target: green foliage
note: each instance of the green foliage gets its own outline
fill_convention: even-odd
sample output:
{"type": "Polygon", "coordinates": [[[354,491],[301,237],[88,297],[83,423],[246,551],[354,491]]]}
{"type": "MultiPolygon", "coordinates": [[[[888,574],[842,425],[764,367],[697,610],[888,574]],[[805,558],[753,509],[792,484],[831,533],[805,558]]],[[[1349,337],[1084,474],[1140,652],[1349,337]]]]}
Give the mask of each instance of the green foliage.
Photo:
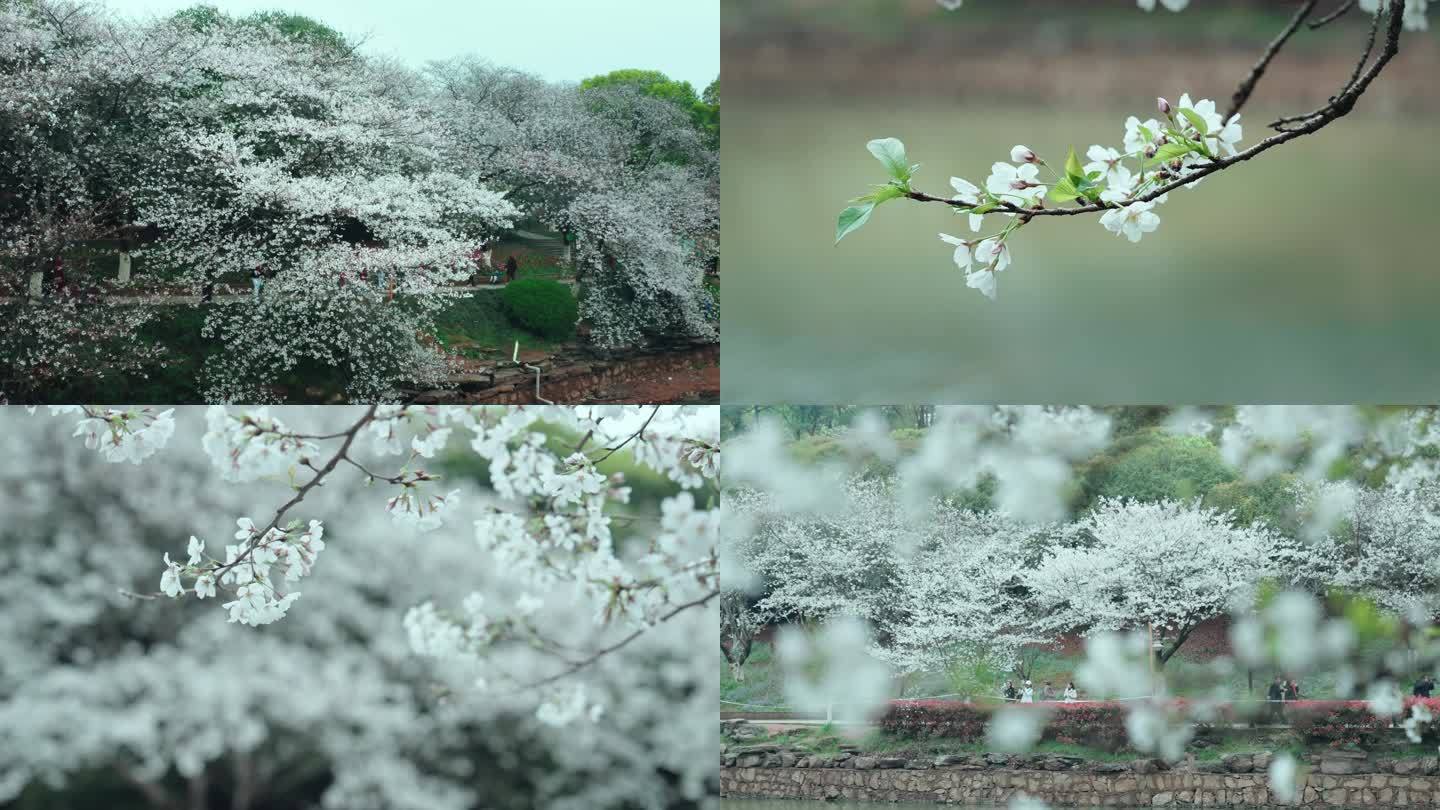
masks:
{"type": "Polygon", "coordinates": [[[348,53],[352,46],[338,31],[310,17],[278,10],[257,11],[238,21],[214,5],[199,4],[175,12],[170,19],[174,22],[202,33],[218,26],[239,25],[257,28],[272,28],[291,40],[310,44],[340,52],[348,53]]]}
{"type": "Polygon", "coordinates": [[[907,186],[913,175],[914,168],[908,162],[904,145],[900,140],[893,138],[874,139],[867,143],[867,149],[883,165],[893,181],[907,186]]]}
{"type": "Polygon", "coordinates": [[[686,111],[696,129],[706,135],[718,147],[719,122],[719,97],[718,78],[706,88],[703,96],[697,95],[692,85],[688,81],[673,80],[660,71],[640,69],[620,69],[606,74],[585,79],[580,84],[581,91],[615,87],[629,87],[646,96],[666,101],[686,111]]]}
{"type": "Polygon", "coordinates": [[[347,41],[344,36],[334,29],[312,18],[302,15],[276,10],[254,13],[244,19],[242,24],[260,27],[272,27],[288,38],[340,52],[349,52],[352,46],[347,41]]]}
{"type": "Polygon", "coordinates": [[[1115,458],[1113,464],[1097,466],[1091,469],[1090,491],[1097,497],[1131,498],[1146,501],[1154,501],[1168,498],[1184,500],[1207,495],[1215,486],[1235,480],[1237,474],[1221,460],[1218,449],[1205,437],[1173,435],[1159,430],[1152,430],[1139,436],[1137,445],[1115,458]]]}
{"type": "Polygon", "coordinates": [[[875,207],[876,203],[872,201],[867,201],[845,208],[838,217],[835,242],[838,244],[845,236],[863,226],[868,220],[875,207]]]}
{"type": "Polygon", "coordinates": [[[503,298],[507,312],[516,323],[538,334],[554,340],[563,340],[573,336],[578,316],[578,302],[568,285],[543,279],[522,279],[507,285],[503,292],[503,298]]]}
{"type": "Polygon", "coordinates": [[[947,669],[951,691],[968,699],[978,699],[984,697],[991,697],[997,692],[997,686],[1003,679],[1005,674],[991,666],[984,658],[969,660],[960,658],[947,669]]]}
{"type": "Polygon", "coordinates": [[[1205,495],[1204,504],[1209,507],[1232,512],[1236,523],[1242,525],[1260,521],[1289,536],[1297,536],[1300,529],[1300,521],[1296,508],[1294,488],[1300,479],[1295,475],[1286,473],[1272,476],[1256,482],[1236,480],[1218,484],[1205,495]]]}

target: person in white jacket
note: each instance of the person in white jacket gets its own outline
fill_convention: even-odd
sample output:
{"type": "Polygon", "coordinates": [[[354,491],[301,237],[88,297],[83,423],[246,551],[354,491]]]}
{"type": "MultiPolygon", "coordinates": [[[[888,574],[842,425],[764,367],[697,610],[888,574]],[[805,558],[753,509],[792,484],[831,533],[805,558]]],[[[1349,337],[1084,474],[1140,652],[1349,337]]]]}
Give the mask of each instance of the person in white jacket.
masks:
{"type": "Polygon", "coordinates": [[[1075,687],[1073,682],[1069,682],[1063,693],[1064,702],[1069,703],[1075,703],[1078,699],[1078,692],[1075,687]]]}
{"type": "Polygon", "coordinates": [[[1021,695],[1020,703],[1034,703],[1034,692],[1031,681],[1027,679],[1024,683],[1021,695]]]}

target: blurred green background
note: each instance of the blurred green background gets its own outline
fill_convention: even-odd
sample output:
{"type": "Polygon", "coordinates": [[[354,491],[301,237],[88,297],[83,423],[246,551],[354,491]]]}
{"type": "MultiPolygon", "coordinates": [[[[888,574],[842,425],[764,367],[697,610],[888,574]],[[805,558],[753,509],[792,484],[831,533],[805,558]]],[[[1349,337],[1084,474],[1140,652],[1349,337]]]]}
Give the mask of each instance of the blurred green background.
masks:
{"type": "MultiPolygon", "coordinates": [[[[1227,98],[1294,3],[1200,0],[1182,14],[1139,12],[1132,0],[1085,2],[975,0],[947,15],[930,0],[724,0],[723,81],[729,115],[722,147],[726,295],[723,394],[726,403],[976,400],[1040,403],[1262,402],[1419,402],[1440,396],[1440,273],[1433,246],[1435,189],[1440,187],[1440,30],[1405,35],[1402,54],[1347,119],[1170,196],[1159,231],[1135,246],[1106,232],[1092,216],[1035,221],[1012,238],[1013,267],[1001,274],[998,303],[968,289],[936,232],[969,233],[965,223],[940,206],[897,201],[881,207],[865,228],[833,246],[835,218],[847,200],[886,178],[864,143],[888,135],[905,141],[921,190],[947,195],[952,173],[982,184],[991,164],[1020,142],[1059,162],[1068,146],[1119,145],[1126,115],[1152,116],[1155,95],[1227,98]]],[[[1263,138],[1273,117],[1319,106],[1346,79],[1362,45],[1369,18],[1357,12],[1323,31],[1302,32],[1278,60],[1244,112],[1245,146],[1263,138]]]]}

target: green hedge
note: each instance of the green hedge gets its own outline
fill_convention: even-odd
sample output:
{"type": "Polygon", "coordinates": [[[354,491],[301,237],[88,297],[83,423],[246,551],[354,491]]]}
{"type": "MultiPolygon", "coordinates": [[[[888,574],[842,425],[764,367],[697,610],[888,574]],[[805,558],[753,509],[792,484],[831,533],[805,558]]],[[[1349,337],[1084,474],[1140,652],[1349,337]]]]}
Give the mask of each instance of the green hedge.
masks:
{"type": "Polygon", "coordinates": [[[518,325],[530,331],[550,339],[562,340],[573,336],[578,316],[578,302],[568,285],[548,280],[531,278],[514,281],[504,288],[503,297],[507,314],[518,325]]]}

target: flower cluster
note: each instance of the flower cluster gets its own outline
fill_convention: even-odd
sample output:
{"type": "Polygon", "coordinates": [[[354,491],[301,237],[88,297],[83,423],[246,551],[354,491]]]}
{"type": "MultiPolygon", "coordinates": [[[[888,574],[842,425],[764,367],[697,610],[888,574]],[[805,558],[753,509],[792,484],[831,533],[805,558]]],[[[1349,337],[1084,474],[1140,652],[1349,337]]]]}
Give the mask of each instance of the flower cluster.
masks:
{"type": "MultiPolygon", "coordinates": [[[[1161,97],[1157,105],[1164,120],[1128,118],[1125,123],[1123,150],[1096,144],[1087,150],[1088,163],[1081,165],[1072,149],[1062,170],[1057,170],[1028,147],[1018,144],[1011,150],[1011,163],[995,162],[982,189],[964,178],[951,177],[953,211],[967,216],[971,232],[982,232],[987,214],[1008,218],[998,233],[968,239],[940,233],[940,240],[954,247],[953,262],[967,274],[967,285],[994,299],[997,293],[996,274],[1010,266],[1009,237],[1028,221],[1026,211],[1044,208],[1046,199],[1053,203],[1101,204],[1108,209],[1099,219],[1104,228],[1135,243],[1159,227],[1160,217],[1153,210],[1169,198],[1165,190],[1217,157],[1234,155],[1243,132],[1238,113],[1223,121],[1213,100],[1192,101],[1187,92],[1175,106],[1161,97]]],[[[897,140],[889,149],[904,153],[897,140]]],[[[1189,185],[1199,184],[1198,176],[1189,185]]]]}
{"type": "Polygon", "coordinates": [[[233,413],[223,406],[215,405],[206,411],[207,429],[202,438],[202,446],[215,465],[221,469],[227,481],[242,482],[289,474],[302,461],[318,452],[318,446],[290,431],[281,420],[269,414],[268,409],[262,408],[251,412],[233,413]]]}
{"type": "Polygon", "coordinates": [[[188,561],[184,566],[171,560],[168,552],[163,556],[167,568],[162,575],[160,589],[167,597],[178,598],[191,591],[199,599],[217,596],[217,583],[234,591],[235,599],[222,605],[229,613],[229,621],[254,626],[269,624],[283,618],[290,607],[300,596],[300,591],[281,591],[310,573],[320,552],[325,549],[323,524],[318,520],[311,520],[306,528],[296,521],[283,528],[273,526],[261,532],[248,517],[237,521],[236,544],[227,545],[225,562],[204,559],[205,542],[192,535],[187,549],[188,561]],[[278,581],[271,573],[277,570],[282,575],[278,581]],[[193,580],[190,588],[185,586],[185,579],[193,580]]]}
{"type": "MultiPolygon", "coordinates": [[[[993,300],[997,294],[997,274],[1011,264],[1007,240],[1018,228],[1043,215],[1101,213],[1100,223],[1108,231],[1137,243],[1162,224],[1155,207],[1166,202],[1169,191],[1199,184],[1203,177],[1249,159],[1280,144],[1314,132],[1348,113],[1376,76],[1397,53],[1400,29],[1425,30],[1428,0],[1361,0],[1358,7],[1377,15],[1376,24],[1349,82],[1321,109],[1279,119],[1269,125],[1278,132],[1241,152],[1236,148],[1243,136],[1239,113],[1276,53],[1315,11],[1315,3],[1305,3],[1238,86],[1228,113],[1221,114],[1213,100],[1192,101],[1187,92],[1175,105],[1163,97],[1156,100],[1160,117],[1142,121],[1133,115],[1126,122],[1121,148],[1093,144],[1086,153],[1089,163],[1081,163],[1072,148],[1061,170],[1051,166],[1030,148],[1020,144],[1011,149],[1010,162],[995,163],[983,187],[962,178],[950,178],[957,196],[945,198],[919,192],[911,185],[916,166],[909,163],[903,144],[894,138],[876,139],[866,146],[888,171],[890,181],[855,199],[838,215],[836,242],[865,224],[877,206],[899,198],[948,204],[957,214],[967,214],[971,231],[979,234],[989,213],[1009,218],[998,232],[966,239],[942,232],[939,239],[953,247],[953,261],[966,275],[966,284],[993,300]],[[1381,54],[1372,61],[1382,12],[1391,16],[1381,54]],[[1046,202],[1076,207],[1064,210],[1046,208],[1046,202]]],[[[1350,2],[1309,24],[1315,29],[1339,18],[1353,6],[1350,2]]],[[[1188,7],[1189,0],[1159,0],[1173,12],[1188,7]]],[[[957,10],[964,0],[938,0],[942,8],[957,10]]],[[[1137,0],[1140,8],[1153,12],[1157,0],[1137,0]]]]}
{"type": "MultiPolygon", "coordinates": [[[[173,408],[158,413],[148,408],[124,410],[81,408],[85,416],[76,425],[74,436],[83,436],[87,448],[98,451],[101,457],[110,462],[139,464],[163,448],[174,433],[173,408]]],[[[67,408],[61,407],[55,412],[66,412],[67,408]]]]}

